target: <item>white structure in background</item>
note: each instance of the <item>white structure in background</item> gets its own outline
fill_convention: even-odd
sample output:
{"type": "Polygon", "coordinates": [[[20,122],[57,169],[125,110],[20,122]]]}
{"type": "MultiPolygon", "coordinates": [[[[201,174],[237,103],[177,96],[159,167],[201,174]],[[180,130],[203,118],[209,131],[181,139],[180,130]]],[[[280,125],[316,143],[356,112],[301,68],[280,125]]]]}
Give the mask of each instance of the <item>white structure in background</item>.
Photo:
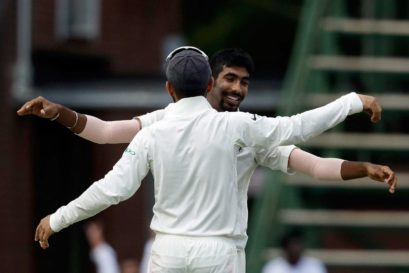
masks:
{"type": "Polygon", "coordinates": [[[63,40],[72,38],[76,39],[93,40],[99,37],[100,31],[100,0],[56,0],[56,10],[55,15],[56,29],[55,29],[57,38],[63,40]]]}
{"type": "Polygon", "coordinates": [[[32,4],[32,0],[18,0],[17,5],[17,19],[16,52],[16,61],[13,72],[13,76],[12,91],[15,98],[20,98],[27,97],[27,95],[31,93],[31,87],[33,70],[31,60],[31,20],[32,4]]]}

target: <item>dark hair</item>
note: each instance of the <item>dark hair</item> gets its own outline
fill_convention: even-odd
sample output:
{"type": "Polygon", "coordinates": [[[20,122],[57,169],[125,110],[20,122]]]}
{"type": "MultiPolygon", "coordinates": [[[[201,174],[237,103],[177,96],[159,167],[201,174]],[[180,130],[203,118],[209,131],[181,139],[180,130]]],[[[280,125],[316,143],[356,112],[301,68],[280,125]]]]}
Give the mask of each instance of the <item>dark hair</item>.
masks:
{"type": "Polygon", "coordinates": [[[223,69],[223,66],[231,67],[234,66],[243,67],[247,70],[250,75],[254,72],[254,63],[252,57],[247,52],[242,49],[238,48],[229,48],[220,50],[213,54],[210,60],[210,65],[212,70],[212,74],[215,79],[223,69]]]}
{"type": "Polygon", "coordinates": [[[205,85],[204,83],[199,86],[194,88],[188,87],[187,88],[185,84],[173,79],[171,76],[168,80],[170,83],[174,88],[175,93],[179,99],[184,98],[198,96],[205,96],[207,92],[207,89],[208,81],[205,85]]]}
{"type": "Polygon", "coordinates": [[[295,240],[301,242],[305,239],[304,238],[302,231],[298,229],[293,229],[285,234],[282,238],[280,244],[282,248],[286,248],[290,242],[294,241],[295,240]]]}

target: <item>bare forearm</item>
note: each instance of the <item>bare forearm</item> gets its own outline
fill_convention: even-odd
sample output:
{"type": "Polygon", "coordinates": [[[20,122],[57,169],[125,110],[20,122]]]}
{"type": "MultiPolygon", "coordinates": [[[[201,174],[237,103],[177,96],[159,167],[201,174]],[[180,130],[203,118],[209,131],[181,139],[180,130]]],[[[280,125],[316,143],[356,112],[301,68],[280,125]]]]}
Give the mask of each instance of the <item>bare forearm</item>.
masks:
{"type": "Polygon", "coordinates": [[[104,121],[92,116],[85,115],[77,112],[63,105],[52,102],[41,96],[39,96],[25,103],[17,112],[18,116],[33,115],[60,123],[81,137],[90,141],[103,144],[106,143],[129,143],[139,131],[141,128],[141,124],[140,120],[144,121],[146,127],[163,117],[163,110],[156,111],[152,113],[142,116],[137,119],[114,121],[104,121]]]}
{"type": "Polygon", "coordinates": [[[363,177],[368,177],[373,180],[386,183],[388,184],[390,193],[394,193],[397,185],[397,177],[394,171],[391,170],[388,166],[382,165],[373,164],[368,162],[358,162],[344,161],[341,167],[341,177],[345,180],[363,177]]]}
{"type": "Polygon", "coordinates": [[[388,184],[390,193],[394,193],[397,185],[397,176],[388,166],[375,164],[367,162],[358,162],[350,161],[334,158],[321,158],[306,152],[300,149],[294,149],[289,157],[289,167],[295,171],[303,173],[320,180],[349,180],[358,178],[367,177],[375,181],[383,182],[388,184]]]}
{"type": "Polygon", "coordinates": [[[347,180],[365,177],[368,176],[368,163],[363,162],[343,161],[342,165],[341,166],[341,176],[343,180],[347,180]]]}
{"type": "Polygon", "coordinates": [[[38,97],[26,102],[22,107],[16,111],[19,116],[33,115],[42,118],[48,119],[52,121],[56,121],[69,129],[75,133],[80,133],[84,129],[87,119],[85,115],[78,113],[63,105],[50,101],[40,95],[39,97],[38,97]]]}
{"type": "Polygon", "coordinates": [[[86,123],[86,119],[85,115],[76,112],[62,105],[52,102],[41,96],[39,96],[27,102],[17,111],[18,116],[32,115],[58,122],[59,123],[71,130],[75,133],[81,132],[84,128],[86,123]]]}
{"type": "Polygon", "coordinates": [[[73,110],[69,108],[59,104],[57,104],[58,114],[58,118],[54,121],[56,121],[64,126],[68,128],[75,133],[81,133],[84,129],[87,122],[87,118],[86,115],[76,112],[73,110]]]}

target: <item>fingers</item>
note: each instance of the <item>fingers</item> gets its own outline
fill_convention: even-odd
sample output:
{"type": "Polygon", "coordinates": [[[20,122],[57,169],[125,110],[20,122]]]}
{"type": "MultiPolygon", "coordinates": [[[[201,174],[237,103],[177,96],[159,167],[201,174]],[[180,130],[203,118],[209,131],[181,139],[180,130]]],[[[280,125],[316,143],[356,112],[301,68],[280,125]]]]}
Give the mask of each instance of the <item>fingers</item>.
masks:
{"type": "Polygon", "coordinates": [[[382,109],[376,98],[372,96],[365,95],[359,94],[359,96],[362,102],[363,106],[363,111],[367,112],[370,116],[371,117],[371,121],[375,123],[381,120],[381,115],[382,109]]]}
{"type": "Polygon", "coordinates": [[[36,229],[35,234],[35,241],[38,241],[42,249],[45,249],[49,247],[48,239],[53,233],[53,232],[49,224],[49,220],[50,216],[46,216],[48,217],[43,218],[40,222],[36,229]]]}
{"type": "Polygon", "coordinates": [[[378,170],[379,176],[378,174],[379,179],[376,179],[382,182],[387,183],[389,187],[389,191],[391,194],[395,192],[397,184],[397,178],[395,172],[391,170],[388,166],[380,166],[380,168],[378,168],[379,172],[378,170]]]}
{"type": "Polygon", "coordinates": [[[39,243],[41,248],[43,249],[47,249],[49,246],[48,240],[44,240],[46,241],[40,241],[39,243]]]}
{"type": "Polygon", "coordinates": [[[44,229],[41,223],[37,226],[37,227],[35,235],[35,241],[38,241],[42,249],[45,249],[49,247],[48,238],[46,237],[48,237],[45,233],[44,229]]]}
{"type": "Polygon", "coordinates": [[[26,102],[18,111],[17,109],[17,114],[21,116],[26,115],[28,115],[32,113],[32,102],[34,101],[28,101],[30,102],[26,102]]]}
{"type": "Polygon", "coordinates": [[[36,242],[39,241],[39,226],[37,226],[35,233],[35,238],[34,239],[36,242]]]}
{"type": "Polygon", "coordinates": [[[387,183],[390,185],[389,190],[389,191],[392,195],[395,191],[397,183],[397,179],[395,176],[392,181],[393,182],[387,183]]]}
{"type": "Polygon", "coordinates": [[[392,195],[395,192],[397,184],[397,179],[396,175],[389,167],[385,166],[383,166],[382,169],[386,177],[384,181],[389,185],[389,191],[392,195]]]}
{"type": "Polygon", "coordinates": [[[371,106],[371,113],[372,111],[371,117],[371,121],[375,123],[380,121],[381,119],[381,115],[382,109],[378,102],[376,101],[375,100],[371,106]]]}
{"type": "Polygon", "coordinates": [[[44,98],[40,96],[27,102],[17,111],[17,114],[21,116],[26,115],[35,115],[44,118],[51,118],[55,115],[58,110],[55,105],[55,104],[50,102],[44,98]]]}
{"type": "Polygon", "coordinates": [[[43,241],[47,239],[47,238],[43,222],[39,222],[41,223],[37,226],[35,234],[35,241],[43,241]]]}
{"type": "Polygon", "coordinates": [[[372,164],[368,164],[368,176],[372,179],[381,182],[387,183],[389,187],[389,191],[390,193],[394,193],[396,189],[397,185],[397,177],[394,171],[393,171],[387,166],[378,165],[372,164]]]}

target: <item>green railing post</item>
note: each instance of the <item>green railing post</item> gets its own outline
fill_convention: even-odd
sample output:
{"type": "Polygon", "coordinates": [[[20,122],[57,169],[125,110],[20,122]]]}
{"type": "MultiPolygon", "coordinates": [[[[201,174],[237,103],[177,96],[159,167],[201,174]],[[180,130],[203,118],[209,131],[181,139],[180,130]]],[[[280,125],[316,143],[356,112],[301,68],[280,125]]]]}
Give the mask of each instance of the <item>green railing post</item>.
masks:
{"type": "Polygon", "coordinates": [[[268,242],[272,240],[274,234],[271,234],[273,223],[276,218],[279,207],[279,199],[283,186],[283,184],[280,178],[280,174],[271,172],[265,182],[261,196],[257,198],[254,205],[254,209],[251,216],[253,220],[251,222],[249,228],[249,242],[247,248],[247,272],[255,273],[260,271],[264,262],[264,249],[268,246],[268,242]]]}
{"type": "Polygon", "coordinates": [[[281,91],[282,97],[279,109],[279,114],[284,115],[292,114],[300,108],[300,100],[302,97],[302,92],[304,92],[306,79],[308,71],[307,67],[308,59],[316,43],[316,35],[318,28],[319,19],[320,19],[327,6],[327,0],[307,0],[304,3],[298,30],[297,31],[294,42],[293,52],[290,59],[283,85],[282,92],[281,91]]]}

